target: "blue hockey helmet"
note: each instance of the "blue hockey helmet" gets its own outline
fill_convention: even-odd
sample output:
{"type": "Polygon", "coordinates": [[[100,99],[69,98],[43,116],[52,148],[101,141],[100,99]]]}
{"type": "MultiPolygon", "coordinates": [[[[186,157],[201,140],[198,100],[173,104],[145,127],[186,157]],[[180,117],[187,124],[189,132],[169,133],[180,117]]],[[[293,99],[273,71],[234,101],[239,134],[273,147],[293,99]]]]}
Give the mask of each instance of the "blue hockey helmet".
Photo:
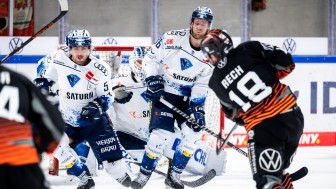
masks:
{"type": "Polygon", "coordinates": [[[90,35],[88,31],[84,29],[80,29],[82,30],[73,30],[68,33],[66,37],[66,45],[70,48],[76,46],[88,46],[90,50],[91,48],[91,43],[92,43],[90,35]]]}
{"type": "Polygon", "coordinates": [[[147,49],[145,47],[141,46],[139,47],[135,47],[133,51],[129,58],[129,63],[131,70],[135,75],[135,76],[138,80],[143,81],[145,78],[145,73],[143,69],[142,68],[142,61],[144,57],[147,53],[147,49]],[[141,63],[140,67],[134,63],[137,62],[137,64],[141,63]],[[141,60],[141,62],[138,61],[141,60]]]}
{"type": "Polygon", "coordinates": [[[193,11],[190,22],[192,23],[193,22],[195,18],[204,19],[208,21],[210,26],[213,20],[213,14],[211,9],[207,7],[201,6],[199,6],[193,11]]]}

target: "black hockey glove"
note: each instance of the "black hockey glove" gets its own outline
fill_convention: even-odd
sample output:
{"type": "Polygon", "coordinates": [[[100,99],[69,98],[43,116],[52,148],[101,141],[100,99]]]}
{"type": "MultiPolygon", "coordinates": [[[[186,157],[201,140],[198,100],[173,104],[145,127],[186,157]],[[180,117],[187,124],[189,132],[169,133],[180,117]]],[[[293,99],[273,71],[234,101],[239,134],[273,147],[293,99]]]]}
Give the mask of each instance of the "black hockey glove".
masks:
{"type": "Polygon", "coordinates": [[[85,106],[83,107],[81,112],[79,121],[83,122],[92,123],[90,124],[95,123],[99,120],[101,115],[107,110],[108,106],[107,98],[103,97],[99,98],[97,98],[90,102],[85,106]]]}
{"type": "Polygon", "coordinates": [[[156,103],[164,93],[164,81],[162,77],[158,75],[156,76],[151,76],[145,79],[145,84],[146,82],[147,89],[143,94],[144,97],[150,101],[151,101],[154,103],[156,103]]]}
{"type": "Polygon", "coordinates": [[[52,81],[48,81],[48,79],[44,78],[38,78],[34,79],[34,82],[37,88],[39,88],[43,94],[53,96],[57,95],[56,94],[51,92],[50,87],[55,83],[52,81]]]}
{"type": "Polygon", "coordinates": [[[124,104],[128,102],[129,102],[132,97],[133,93],[132,91],[128,91],[124,90],[127,88],[123,85],[117,85],[112,88],[114,95],[114,100],[118,103],[124,104]]]}
{"type": "Polygon", "coordinates": [[[192,122],[187,121],[186,123],[188,127],[192,128],[195,132],[198,132],[202,129],[198,126],[204,126],[205,124],[205,118],[204,105],[202,104],[197,105],[192,103],[187,110],[187,114],[196,121],[197,125],[190,123],[192,122]]]}

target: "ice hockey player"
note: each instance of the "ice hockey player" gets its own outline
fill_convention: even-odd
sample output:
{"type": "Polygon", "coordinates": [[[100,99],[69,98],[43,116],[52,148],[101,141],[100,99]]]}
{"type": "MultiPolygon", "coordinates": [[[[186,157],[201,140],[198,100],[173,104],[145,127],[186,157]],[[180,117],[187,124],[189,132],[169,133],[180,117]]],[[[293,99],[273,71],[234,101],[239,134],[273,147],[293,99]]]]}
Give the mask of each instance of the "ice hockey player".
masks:
{"type": "MultiPolygon", "coordinates": [[[[129,186],[131,181],[127,172],[127,168],[123,159],[119,141],[111,125],[111,121],[105,112],[110,108],[113,101],[111,82],[111,68],[104,62],[91,55],[91,38],[88,30],[74,30],[69,32],[66,38],[66,42],[67,48],[60,49],[56,53],[51,64],[47,68],[43,79],[38,80],[36,86],[50,86],[54,81],[58,81],[59,86],[59,107],[66,123],[65,131],[67,135],[75,141],[81,141],[86,140],[90,145],[96,158],[102,162],[108,174],[115,178],[118,182],[125,186],[129,186]]],[[[61,163],[65,164],[70,172],[79,178],[81,182],[78,188],[91,188],[95,185],[88,169],[79,159],[76,153],[65,143],[64,147],[62,146],[55,152],[55,156],[59,159],[61,163]]]]}
{"type": "Polygon", "coordinates": [[[25,188],[44,189],[49,188],[42,171],[39,166],[41,152],[47,152],[52,153],[57,146],[62,136],[65,124],[60,113],[55,106],[51,105],[46,98],[36,86],[24,76],[8,69],[0,65],[0,135],[1,139],[0,146],[0,188],[5,189],[21,189],[25,188]]]}
{"type": "MultiPolygon", "coordinates": [[[[130,71],[125,73],[120,73],[117,78],[113,79],[113,86],[119,86],[120,88],[113,87],[119,90],[123,88],[125,90],[130,91],[134,94],[128,103],[113,103],[114,111],[111,115],[114,116],[113,122],[120,142],[130,156],[135,160],[141,162],[142,160],[145,148],[150,135],[148,125],[150,114],[149,105],[149,101],[143,97],[143,93],[146,91],[145,82],[145,74],[142,68],[142,62],[144,57],[147,52],[147,48],[140,46],[142,47],[136,47],[129,57],[129,63],[130,71]]],[[[207,173],[210,169],[215,169],[218,175],[225,172],[226,158],[226,152],[221,153],[218,157],[216,154],[215,149],[211,149],[205,142],[199,140],[196,151],[186,166],[185,170],[190,173],[200,175],[207,173]]],[[[172,140],[168,143],[163,155],[169,159],[173,159],[174,151],[182,136],[180,131],[176,130],[172,137],[172,140]]]]}
{"type": "Polygon", "coordinates": [[[248,134],[248,145],[249,157],[252,173],[258,189],[286,189],[293,188],[291,182],[285,183],[282,181],[284,170],[290,166],[298,146],[300,138],[303,132],[304,124],[304,119],[301,111],[296,102],[296,97],[288,86],[279,81],[292,72],[295,66],[291,55],[279,49],[278,47],[256,41],[249,41],[241,44],[234,48],[231,37],[225,31],[218,29],[214,29],[209,31],[206,37],[201,44],[202,51],[209,60],[215,67],[214,71],[209,83],[210,88],[212,88],[220,100],[224,112],[227,117],[240,125],[244,126],[248,134]]]}
{"type": "MultiPolygon", "coordinates": [[[[81,162],[86,164],[88,168],[92,175],[96,175],[96,171],[97,163],[95,158],[87,159],[89,154],[90,148],[88,142],[84,140],[85,141],[75,141],[71,140],[70,147],[74,149],[81,161],[81,162]]],[[[36,71],[36,77],[35,82],[39,82],[39,78],[44,78],[45,72],[49,65],[49,64],[53,62],[53,58],[57,52],[57,50],[53,52],[48,54],[39,60],[37,64],[36,71]]],[[[48,92],[47,99],[53,104],[58,107],[59,101],[58,85],[57,81],[55,81],[48,84],[50,85],[49,89],[50,91],[48,92]]],[[[48,166],[52,166],[53,167],[49,167],[49,174],[53,175],[57,175],[59,167],[58,166],[59,163],[56,157],[50,157],[53,158],[53,163],[48,166]]],[[[68,47],[65,46],[61,47],[64,51],[69,52],[68,47]]],[[[62,142],[69,142],[69,139],[63,139],[62,142]]],[[[68,171],[67,172],[68,174],[72,174],[68,171]]],[[[67,138],[67,135],[63,136],[67,138]]],[[[59,144],[62,145],[66,145],[64,144],[59,144]]]]}
{"type": "Polygon", "coordinates": [[[133,189],[139,189],[144,187],[151,175],[157,163],[161,158],[168,143],[172,140],[172,136],[175,131],[174,123],[177,121],[178,126],[181,130],[182,136],[181,140],[175,151],[165,182],[167,186],[172,188],[183,189],[184,187],[180,179],[181,174],[197,148],[196,141],[200,139],[201,129],[197,126],[192,124],[171,109],[159,102],[161,96],[178,108],[195,118],[198,125],[205,125],[204,108],[204,103],[206,98],[208,87],[207,85],[213,70],[213,66],[205,62],[200,48],[200,43],[210,28],[213,20],[213,15],[211,9],[207,7],[197,7],[193,12],[190,21],[190,29],[178,30],[169,31],[162,35],[146,55],[143,61],[143,65],[146,75],[145,83],[147,88],[143,96],[151,101],[150,106],[151,115],[149,129],[151,133],[143,156],[139,175],[131,184],[133,189]]]}

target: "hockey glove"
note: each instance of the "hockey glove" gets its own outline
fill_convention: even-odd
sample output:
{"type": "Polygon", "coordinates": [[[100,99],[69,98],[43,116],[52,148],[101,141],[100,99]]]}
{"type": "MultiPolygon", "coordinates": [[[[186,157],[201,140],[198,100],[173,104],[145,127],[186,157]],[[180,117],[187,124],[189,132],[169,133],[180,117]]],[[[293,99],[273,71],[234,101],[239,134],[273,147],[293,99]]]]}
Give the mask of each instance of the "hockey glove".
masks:
{"type": "Polygon", "coordinates": [[[55,83],[52,81],[48,81],[48,79],[44,78],[36,78],[35,80],[34,78],[34,82],[36,86],[36,87],[40,89],[42,93],[46,95],[55,96],[55,94],[51,92],[50,87],[55,83]]]}
{"type": "Polygon", "coordinates": [[[204,108],[203,104],[197,104],[199,105],[193,104],[192,105],[191,104],[187,110],[187,114],[196,121],[197,125],[190,123],[192,122],[187,121],[186,123],[188,127],[192,128],[195,132],[199,132],[201,129],[202,128],[198,126],[204,126],[205,124],[205,115],[204,108]]]}
{"type": "Polygon", "coordinates": [[[164,81],[162,77],[158,75],[156,76],[151,76],[145,79],[145,84],[146,82],[147,89],[143,94],[144,97],[148,100],[154,102],[152,103],[156,103],[164,93],[164,81]]]}
{"type": "Polygon", "coordinates": [[[125,88],[127,88],[123,85],[117,85],[112,88],[114,95],[114,100],[118,103],[124,104],[128,102],[129,102],[132,97],[133,93],[132,91],[126,91],[125,88]]]}
{"type": "Polygon", "coordinates": [[[95,123],[99,120],[101,115],[108,109],[108,105],[107,98],[101,97],[102,98],[97,98],[90,102],[85,106],[83,107],[80,115],[80,119],[79,121],[90,123],[95,123]]]}

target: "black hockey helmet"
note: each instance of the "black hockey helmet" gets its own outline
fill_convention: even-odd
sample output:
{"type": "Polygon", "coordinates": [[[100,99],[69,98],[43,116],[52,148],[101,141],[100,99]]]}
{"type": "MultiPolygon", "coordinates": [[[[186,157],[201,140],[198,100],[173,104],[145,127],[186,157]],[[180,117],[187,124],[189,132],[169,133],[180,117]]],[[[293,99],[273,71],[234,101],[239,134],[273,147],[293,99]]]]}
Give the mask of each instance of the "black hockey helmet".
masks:
{"type": "Polygon", "coordinates": [[[233,43],[231,37],[224,30],[218,29],[211,29],[203,40],[202,39],[201,45],[201,49],[204,55],[209,59],[210,55],[214,55],[217,59],[217,62],[213,64],[217,65],[219,61],[222,61],[233,47],[233,43]]]}

